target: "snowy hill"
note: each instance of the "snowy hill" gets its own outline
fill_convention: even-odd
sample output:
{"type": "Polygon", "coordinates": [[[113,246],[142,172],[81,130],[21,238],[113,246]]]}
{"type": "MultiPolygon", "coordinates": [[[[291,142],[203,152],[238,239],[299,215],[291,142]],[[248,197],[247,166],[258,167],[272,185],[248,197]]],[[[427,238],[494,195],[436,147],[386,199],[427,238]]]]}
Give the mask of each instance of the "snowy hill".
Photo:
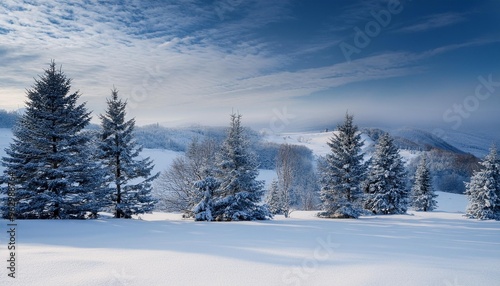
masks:
{"type": "MultiPolygon", "coordinates": [[[[295,133],[290,133],[274,134],[264,135],[263,140],[274,143],[281,144],[285,143],[304,146],[312,150],[315,155],[320,156],[324,156],[331,152],[330,148],[327,144],[332,136],[334,132],[299,132],[295,133]]],[[[372,139],[365,134],[361,134],[362,141],[364,141],[363,152],[365,152],[369,149],[373,147],[374,143],[372,139]]]]}
{"type": "MultiPolygon", "coordinates": [[[[394,137],[395,142],[401,150],[401,154],[407,159],[410,160],[420,153],[419,151],[427,151],[435,149],[457,154],[462,154],[467,153],[453,146],[441,138],[434,135],[426,131],[417,129],[405,128],[388,132],[394,137]]],[[[312,150],[315,155],[323,156],[329,153],[330,149],[327,143],[335,132],[299,132],[295,133],[288,133],[264,135],[263,140],[279,144],[286,143],[304,146],[312,150]]],[[[363,130],[361,136],[364,143],[363,152],[370,154],[373,150],[374,145],[379,133],[384,131],[374,128],[368,128],[363,130]]],[[[483,145],[484,150],[488,150],[487,145],[483,145]]],[[[485,139],[481,142],[485,143],[485,139]]]]}
{"type": "MultiPolygon", "coordinates": [[[[12,140],[12,133],[11,129],[5,128],[0,128],[0,158],[4,156],[5,156],[5,149],[8,147],[12,140]]],[[[3,171],[3,168],[0,164],[0,171],[3,171]]]]}
{"type": "Polygon", "coordinates": [[[473,134],[465,132],[455,131],[448,131],[443,134],[443,139],[447,142],[463,151],[474,155],[479,158],[482,158],[487,155],[492,144],[500,145],[500,140],[499,140],[488,134],[478,133],[473,134]]]}
{"type": "Polygon", "coordinates": [[[149,125],[145,126],[137,127],[135,131],[136,140],[145,148],[152,149],[166,149],[176,151],[185,151],[187,147],[192,141],[194,139],[202,140],[208,138],[218,141],[223,141],[225,134],[225,128],[219,127],[198,126],[194,126],[183,128],[168,128],[158,125],[149,125]]]}
{"type": "Polygon", "coordinates": [[[12,133],[11,129],[7,128],[0,128],[0,147],[2,151],[7,147],[11,141],[12,137],[12,133]]]}

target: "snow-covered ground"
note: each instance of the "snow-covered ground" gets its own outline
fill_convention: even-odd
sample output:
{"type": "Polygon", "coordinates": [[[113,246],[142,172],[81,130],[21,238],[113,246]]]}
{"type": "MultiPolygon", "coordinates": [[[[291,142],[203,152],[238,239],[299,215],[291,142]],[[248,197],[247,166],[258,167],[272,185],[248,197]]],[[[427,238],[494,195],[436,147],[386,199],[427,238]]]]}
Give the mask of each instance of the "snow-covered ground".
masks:
{"type": "Polygon", "coordinates": [[[0,269],[0,285],[205,285],[458,285],[499,285],[500,277],[500,222],[468,220],[455,211],[465,209],[464,196],[439,193],[439,211],[429,213],[411,212],[407,215],[361,217],[357,220],[332,220],[315,218],[315,212],[293,212],[289,220],[279,216],[271,221],[211,223],[183,220],[180,215],[156,213],[132,220],[103,219],[84,221],[17,221],[16,238],[16,279],[7,277],[7,221],[0,221],[0,259],[4,264],[0,269]]]}
{"type": "MultiPolygon", "coordinates": [[[[265,135],[264,140],[275,143],[280,144],[286,143],[291,144],[304,146],[312,150],[315,155],[323,156],[329,153],[330,149],[327,144],[327,143],[332,136],[332,132],[320,132],[318,133],[293,133],[271,134],[265,135]]],[[[366,138],[371,141],[367,136],[366,138]]],[[[365,139],[365,137],[362,138],[365,139]]]]}
{"type": "Polygon", "coordinates": [[[170,150],[160,149],[143,149],[143,151],[141,154],[142,157],[149,157],[154,161],[154,165],[155,165],[152,173],[162,172],[163,171],[169,168],[171,164],[174,159],[183,155],[185,153],[181,152],[178,152],[170,150]]]}

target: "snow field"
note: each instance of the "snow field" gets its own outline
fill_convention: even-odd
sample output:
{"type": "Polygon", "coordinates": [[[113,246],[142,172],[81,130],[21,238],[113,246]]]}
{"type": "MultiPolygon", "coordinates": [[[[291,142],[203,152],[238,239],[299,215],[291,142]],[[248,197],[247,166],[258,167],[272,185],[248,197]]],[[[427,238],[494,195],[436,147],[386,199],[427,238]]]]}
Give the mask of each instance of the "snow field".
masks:
{"type": "MultiPolygon", "coordinates": [[[[30,220],[18,221],[18,270],[16,279],[8,278],[6,267],[0,267],[0,285],[384,285],[497,285],[500,280],[500,223],[495,221],[480,221],[465,219],[462,214],[451,211],[465,206],[461,195],[438,193],[439,211],[427,213],[409,211],[408,215],[362,217],[357,220],[332,220],[315,218],[315,212],[295,211],[288,220],[279,215],[271,221],[214,223],[183,220],[179,214],[154,213],[132,220],[121,220],[109,218],[84,221],[30,220]]],[[[7,221],[2,220],[0,258],[9,257],[5,245],[7,221]]]]}

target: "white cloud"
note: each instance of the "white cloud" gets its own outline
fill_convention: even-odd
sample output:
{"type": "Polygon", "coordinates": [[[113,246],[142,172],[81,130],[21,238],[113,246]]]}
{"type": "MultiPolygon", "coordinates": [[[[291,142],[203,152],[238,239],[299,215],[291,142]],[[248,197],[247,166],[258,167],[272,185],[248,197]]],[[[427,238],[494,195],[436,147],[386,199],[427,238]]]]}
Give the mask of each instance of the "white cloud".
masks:
{"type": "MultiPolygon", "coordinates": [[[[17,1],[8,0],[0,4],[0,26],[9,32],[0,34],[0,58],[4,64],[0,67],[0,95],[3,100],[0,107],[9,108],[24,104],[24,89],[33,84],[33,78],[43,70],[52,59],[63,66],[65,73],[73,79],[73,87],[80,90],[89,108],[97,113],[103,112],[105,100],[113,86],[117,87],[122,97],[128,98],[130,112],[140,124],[154,122],[176,122],[225,123],[231,107],[263,116],[265,121],[272,108],[281,108],[301,97],[347,84],[377,79],[392,78],[422,72],[421,60],[460,46],[438,48],[424,53],[388,52],[368,56],[350,62],[332,63],[319,67],[311,67],[288,71],[283,68],[293,63],[295,54],[277,53],[254,32],[257,28],[289,18],[289,7],[286,1],[228,1],[202,5],[194,1],[173,2],[128,0],[125,4],[115,5],[94,1],[36,1],[37,5],[26,3],[19,5],[17,1]]],[[[302,53],[311,53],[329,48],[335,41],[325,43],[310,43],[302,53]]]]}

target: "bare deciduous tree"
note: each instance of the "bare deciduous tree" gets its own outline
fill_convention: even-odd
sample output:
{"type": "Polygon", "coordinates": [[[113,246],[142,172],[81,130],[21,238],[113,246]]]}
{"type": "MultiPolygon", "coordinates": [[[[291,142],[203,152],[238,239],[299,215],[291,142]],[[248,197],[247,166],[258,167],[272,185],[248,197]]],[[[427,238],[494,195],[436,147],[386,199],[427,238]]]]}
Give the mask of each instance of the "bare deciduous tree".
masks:
{"type": "Polygon", "coordinates": [[[175,159],[172,164],[167,170],[163,171],[155,183],[154,190],[154,196],[159,200],[157,208],[164,211],[169,211],[182,212],[187,218],[192,216],[192,209],[199,201],[201,195],[193,185],[194,182],[202,180],[213,173],[216,149],[218,145],[215,140],[208,139],[200,142],[195,138],[187,150],[186,155],[175,159]]]}

